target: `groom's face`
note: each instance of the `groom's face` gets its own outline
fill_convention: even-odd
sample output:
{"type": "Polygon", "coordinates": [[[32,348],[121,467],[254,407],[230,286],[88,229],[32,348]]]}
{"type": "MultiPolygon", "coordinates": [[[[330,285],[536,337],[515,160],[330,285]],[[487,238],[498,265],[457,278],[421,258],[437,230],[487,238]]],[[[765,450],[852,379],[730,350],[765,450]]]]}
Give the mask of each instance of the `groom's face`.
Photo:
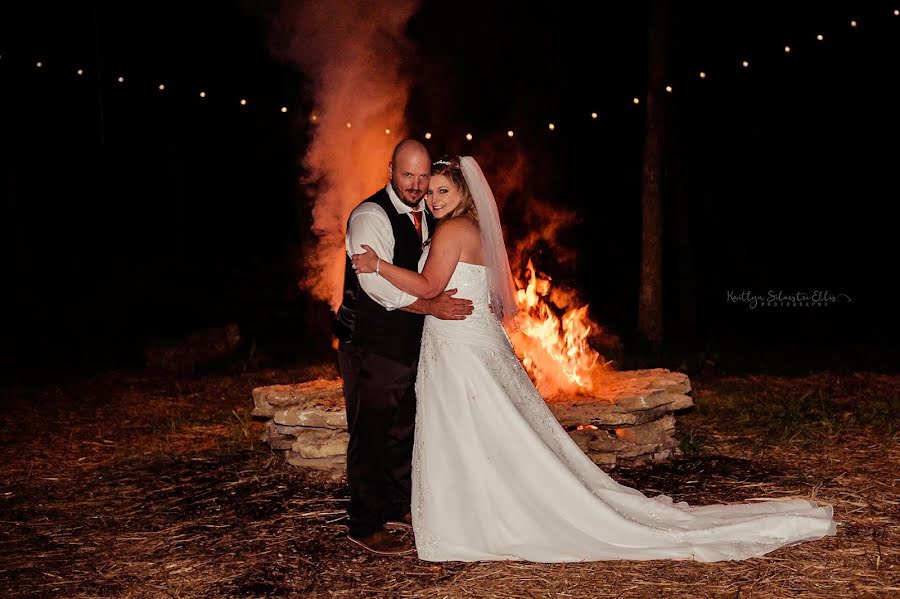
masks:
{"type": "Polygon", "coordinates": [[[392,187],[402,201],[409,206],[417,206],[422,199],[429,185],[431,165],[429,156],[423,152],[403,152],[389,166],[392,187]]]}

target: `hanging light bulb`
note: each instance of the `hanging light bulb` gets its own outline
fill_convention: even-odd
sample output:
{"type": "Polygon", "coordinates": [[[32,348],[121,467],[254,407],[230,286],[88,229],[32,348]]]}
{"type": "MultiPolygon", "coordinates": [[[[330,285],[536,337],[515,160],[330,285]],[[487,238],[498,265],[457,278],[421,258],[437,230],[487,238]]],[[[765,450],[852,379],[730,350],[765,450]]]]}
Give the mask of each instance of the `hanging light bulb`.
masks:
{"type": "Polygon", "coordinates": [[[637,97],[634,97],[632,100],[633,104],[635,105],[639,105],[640,101],[641,100],[637,97]]]}
{"type": "Polygon", "coordinates": [[[704,71],[700,71],[699,76],[701,79],[705,79],[706,78],[706,74],[704,71]]]}
{"type": "Polygon", "coordinates": [[[199,94],[200,98],[206,98],[206,94],[207,95],[205,91],[200,91],[199,94]]]}
{"type": "Polygon", "coordinates": [[[36,63],[36,67],[40,69],[41,68],[43,67],[43,63],[41,61],[37,61],[36,63]]]}
{"type": "Polygon", "coordinates": [[[850,23],[851,28],[856,28],[858,24],[856,20],[851,20],[850,23]]]}
{"type": "Polygon", "coordinates": [[[592,112],[591,114],[591,118],[593,119],[597,119],[598,117],[598,113],[596,112],[592,112]]]}
{"type": "Polygon", "coordinates": [[[555,130],[555,124],[551,122],[551,123],[548,124],[549,131],[550,130],[552,131],[555,130]]]}
{"type": "Polygon", "coordinates": [[[745,61],[742,61],[742,67],[745,68],[749,68],[749,63],[747,60],[743,60],[745,61]]]}
{"type": "Polygon", "coordinates": [[[284,113],[286,113],[288,110],[286,106],[282,106],[281,108],[281,112],[284,113]]]}
{"type": "Polygon", "coordinates": [[[821,42],[822,41],[824,41],[824,37],[822,34],[818,34],[816,37],[817,40],[821,42]]]}
{"type": "Polygon", "coordinates": [[[242,106],[246,106],[247,104],[247,100],[242,98],[240,101],[240,103],[242,106]]]}
{"type": "Polygon", "coordinates": [[[469,141],[471,141],[473,139],[473,135],[471,133],[467,133],[466,135],[466,139],[469,141]]]}
{"type": "Polygon", "coordinates": [[[514,136],[514,131],[512,130],[508,130],[507,132],[507,136],[511,138],[514,136]]]}
{"type": "Polygon", "coordinates": [[[665,91],[669,93],[671,93],[673,92],[673,88],[670,84],[665,87],[665,91]]]}
{"type": "Polygon", "coordinates": [[[123,76],[119,76],[117,79],[118,83],[124,83],[124,78],[123,76]]]}
{"type": "Polygon", "coordinates": [[[159,84],[158,88],[160,91],[164,91],[165,89],[165,85],[163,84],[159,84]]]}
{"type": "Polygon", "coordinates": [[[784,48],[784,52],[786,53],[790,53],[791,51],[791,47],[789,46],[785,46],[784,48]]]}
{"type": "Polygon", "coordinates": [[[83,69],[78,69],[76,72],[76,73],[78,76],[82,76],[84,73],[83,69]]]}

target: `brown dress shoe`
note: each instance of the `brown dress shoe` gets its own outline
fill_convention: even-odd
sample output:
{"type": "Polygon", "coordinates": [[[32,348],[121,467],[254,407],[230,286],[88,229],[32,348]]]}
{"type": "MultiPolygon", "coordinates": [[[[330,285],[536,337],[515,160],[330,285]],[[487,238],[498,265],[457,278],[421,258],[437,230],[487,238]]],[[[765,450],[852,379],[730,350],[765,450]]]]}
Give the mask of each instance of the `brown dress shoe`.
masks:
{"type": "Polygon", "coordinates": [[[373,553],[380,555],[401,555],[413,553],[416,550],[411,538],[404,534],[400,535],[394,535],[390,531],[382,529],[364,537],[355,537],[348,535],[348,540],[357,545],[373,553]]]}
{"type": "Polygon", "coordinates": [[[405,529],[412,530],[412,524],[411,513],[408,512],[399,519],[392,519],[385,523],[385,528],[392,530],[401,529],[405,529]]]}

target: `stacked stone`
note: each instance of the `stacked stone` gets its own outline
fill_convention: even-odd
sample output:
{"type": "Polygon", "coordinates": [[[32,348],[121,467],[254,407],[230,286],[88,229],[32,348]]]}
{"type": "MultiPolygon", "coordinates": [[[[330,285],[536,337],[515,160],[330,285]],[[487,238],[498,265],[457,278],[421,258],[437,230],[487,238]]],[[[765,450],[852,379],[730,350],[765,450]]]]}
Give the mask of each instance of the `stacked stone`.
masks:
{"type": "Polygon", "coordinates": [[[689,395],[691,388],[689,378],[684,374],[660,368],[610,372],[599,385],[601,389],[592,396],[562,396],[551,398],[548,402],[550,409],[583,451],[597,464],[605,468],[643,464],[649,461],[662,462],[674,454],[680,454],[679,443],[675,436],[675,411],[691,407],[693,403],[689,395]]]}
{"type": "Polygon", "coordinates": [[[344,401],[340,379],[328,380],[320,379],[299,384],[265,386],[253,389],[254,408],[252,414],[257,417],[267,418],[262,438],[272,449],[280,452],[290,464],[319,470],[346,470],[346,450],[349,439],[344,401]]]}
{"type": "MultiPolygon", "coordinates": [[[[679,452],[675,431],[675,411],[694,405],[688,394],[691,389],[687,375],[659,368],[652,369],[612,372],[605,376],[599,391],[590,396],[558,396],[548,400],[548,406],[583,451],[597,464],[605,468],[642,464],[649,461],[660,462],[679,452]]],[[[276,451],[282,452],[288,462],[297,466],[343,473],[346,468],[346,449],[349,439],[341,380],[314,380],[301,384],[260,387],[253,390],[254,416],[268,418],[262,439],[276,451]]]]}

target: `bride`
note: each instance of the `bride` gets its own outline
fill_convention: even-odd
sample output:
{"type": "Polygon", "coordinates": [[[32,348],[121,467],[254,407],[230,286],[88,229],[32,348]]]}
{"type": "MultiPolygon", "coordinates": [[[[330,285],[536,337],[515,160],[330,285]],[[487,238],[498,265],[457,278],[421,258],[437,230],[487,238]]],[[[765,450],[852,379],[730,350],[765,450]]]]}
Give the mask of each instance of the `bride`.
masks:
{"type": "Polygon", "coordinates": [[[473,314],[463,320],[442,320],[426,316],[416,382],[417,406],[412,479],[412,521],[419,558],[429,561],[520,560],[543,562],[610,560],[692,559],[703,562],[744,559],[765,554],[779,548],[832,535],[837,531],[831,506],[800,499],[749,504],[692,506],[661,494],[652,498],[613,480],[585,455],[556,420],[519,361],[502,324],[511,325],[516,310],[515,293],[495,200],[481,169],[471,156],[443,158],[434,163],[426,203],[440,223],[418,266],[422,274],[400,268],[380,259],[370,247],[352,258],[358,273],[375,272],[405,292],[424,298],[433,298],[450,286],[474,303],[473,314]]]}

